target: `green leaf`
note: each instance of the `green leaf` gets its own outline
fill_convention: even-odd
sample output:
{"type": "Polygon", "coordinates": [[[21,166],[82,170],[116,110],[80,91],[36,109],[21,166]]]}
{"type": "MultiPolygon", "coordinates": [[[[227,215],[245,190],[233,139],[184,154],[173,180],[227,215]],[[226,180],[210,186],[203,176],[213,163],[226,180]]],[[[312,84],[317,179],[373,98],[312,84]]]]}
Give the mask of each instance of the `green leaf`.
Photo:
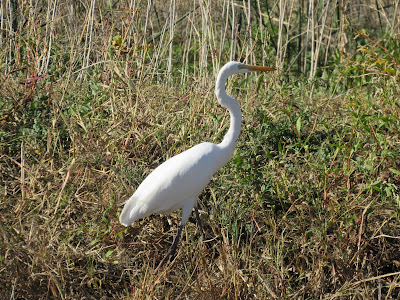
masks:
{"type": "Polygon", "coordinates": [[[296,128],[299,135],[301,135],[301,117],[299,117],[296,122],[296,128]]]}
{"type": "Polygon", "coordinates": [[[96,238],[95,239],[91,241],[89,245],[92,246],[96,244],[96,243],[100,241],[98,240],[100,239],[96,238]]]}
{"type": "Polygon", "coordinates": [[[109,258],[114,252],[115,251],[113,248],[112,250],[108,250],[106,254],[105,253],[105,258],[109,258]]]}
{"type": "Polygon", "coordinates": [[[393,168],[389,168],[390,171],[395,174],[400,176],[400,171],[393,168]]]}
{"type": "Polygon", "coordinates": [[[396,75],[396,71],[394,69],[390,68],[391,69],[386,69],[382,71],[382,73],[386,73],[392,75],[396,75]]]}

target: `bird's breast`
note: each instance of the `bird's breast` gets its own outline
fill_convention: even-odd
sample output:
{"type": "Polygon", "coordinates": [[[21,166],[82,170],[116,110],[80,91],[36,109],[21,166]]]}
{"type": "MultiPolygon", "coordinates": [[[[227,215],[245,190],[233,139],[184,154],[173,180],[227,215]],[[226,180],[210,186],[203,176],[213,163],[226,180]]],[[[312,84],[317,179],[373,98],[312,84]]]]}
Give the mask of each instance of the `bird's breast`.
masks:
{"type": "Polygon", "coordinates": [[[208,143],[202,143],[168,160],[155,169],[143,182],[139,187],[136,193],[140,199],[146,199],[146,203],[153,212],[164,212],[174,210],[182,207],[187,200],[198,196],[209,182],[214,174],[218,169],[218,150],[214,144],[208,143]]]}

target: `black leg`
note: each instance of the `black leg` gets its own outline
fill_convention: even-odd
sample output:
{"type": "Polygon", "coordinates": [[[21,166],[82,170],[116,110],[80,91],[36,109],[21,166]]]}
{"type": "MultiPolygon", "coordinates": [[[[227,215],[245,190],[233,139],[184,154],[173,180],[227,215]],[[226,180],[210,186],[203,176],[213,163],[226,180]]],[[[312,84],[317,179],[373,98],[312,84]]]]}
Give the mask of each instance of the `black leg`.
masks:
{"type": "Polygon", "coordinates": [[[194,208],[196,217],[199,230],[202,237],[203,241],[205,241],[205,236],[202,228],[201,221],[198,210],[198,208],[196,205],[194,208]]]}
{"type": "Polygon", "coordinates": [[[172,261],[174,259],[177,246],[180,239],[181,233],[183,229],[183,224],[181,224],[178,229],[178,231],[174,239],[173,243],[170,248],[168,252],[167,253],[166,257],[170,256],[170,261],[172,261]]]}
{"type": "MultiPolygon", "coordinates": [[[[168,257],[171,262],[174,259],[177,246],[180,239],[181,233],[183,229],[184,224],[186,223],[192,211],[192,210],[196,203],[196,199],[192,198],[187,201],[184,205],[182,209],[182,218],[181,223],[178,229],[178,231],[171,246],[163,260],[160,262],[155,271],[156,274],[158,271],[164,264],[168,259],[168,257]]],[[[196,210],[197,214],[196,215],[199,222],[200,219],[198,215],[197,207],[196,210]]],[[[202,233],[201,224],[200,226],[201,231],[202,233]]]]}
{"type": "Polygon", "coordinates": [[[169,249],[166,255],[162,260],[157,267],[155,271],[155,273],[157,273],[159,269],[163,266],[168,259],[169,257],[170,262],[174,259],[177,246],[180,239],[181,234],[184,224],[181,224],[178,229],[178,231],[174,239],[173,243],[169,249]]]}

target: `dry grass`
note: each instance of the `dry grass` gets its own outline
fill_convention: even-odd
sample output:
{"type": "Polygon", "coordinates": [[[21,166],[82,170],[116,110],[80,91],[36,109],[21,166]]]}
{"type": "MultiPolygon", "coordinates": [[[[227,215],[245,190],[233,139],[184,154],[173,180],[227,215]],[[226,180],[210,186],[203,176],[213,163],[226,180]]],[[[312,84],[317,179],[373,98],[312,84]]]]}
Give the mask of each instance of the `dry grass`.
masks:
{"type": "Polygon", "coordinates": [[[276,7],[259,2],[199,3],[172,1],[168,7],[158,2],[118,1],[111,7],[101,1],[61,2],[48,0],[43,6],[31,7],[27,1],[2,1],[1,34],[0,140],[0,293],[4,299],[218,299],[398,299],[400,294],[400,218],[400,155],[399,56],[398,51],[399,7],[395,2],[379,3],[373,14],[365,6],[357,16],[354,4],[339,0],[334,15],[327,14],[321,1],[307,19],[306,8],[289,1],[280,1],[276,7]],[[201,216],[209,241],[201,241],[193,218],[186,224],[175,261],[154,275],[155,268],[169,247],[180,218],[180,211],[169,217],[155,215],[139,221],[127,229],[118,223],[119,204],[128,198],[149,172],[166,159],[202,141],[219,142],[227,129],[229,116],[215,101],[213,91],[216,71],[229,57],[273,65],[272,56],[283,70],[272,77],[234,77],[227,88],[239,99],[243,112],[243,129],[236,152],[230,163],[216,174],[199,199],[201,216]],[[381,39],[357,28],[392,31],[381,39]],[[18,17],[13,23],[11,11],[18,17]]]}

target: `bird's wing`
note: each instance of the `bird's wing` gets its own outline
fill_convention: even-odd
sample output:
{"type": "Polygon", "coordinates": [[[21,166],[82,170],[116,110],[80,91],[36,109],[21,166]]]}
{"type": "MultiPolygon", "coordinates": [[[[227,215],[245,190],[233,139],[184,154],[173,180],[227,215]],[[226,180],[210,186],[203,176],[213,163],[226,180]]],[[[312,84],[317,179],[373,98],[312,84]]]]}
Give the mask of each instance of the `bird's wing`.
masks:
{"type": "Polygon", "coordinates": [[[184,203],[189,199],[197,197],[208,183],[215,171],[215,145],[211,143],[203,143],[195,146],[166,161],[149,174],[138,188],[134,194],[126,203],[120,217],[120,222],[125,226],[129,225],[138,219],[148,216],[154,213],[168,213],[183,207],[184,203]]]}

